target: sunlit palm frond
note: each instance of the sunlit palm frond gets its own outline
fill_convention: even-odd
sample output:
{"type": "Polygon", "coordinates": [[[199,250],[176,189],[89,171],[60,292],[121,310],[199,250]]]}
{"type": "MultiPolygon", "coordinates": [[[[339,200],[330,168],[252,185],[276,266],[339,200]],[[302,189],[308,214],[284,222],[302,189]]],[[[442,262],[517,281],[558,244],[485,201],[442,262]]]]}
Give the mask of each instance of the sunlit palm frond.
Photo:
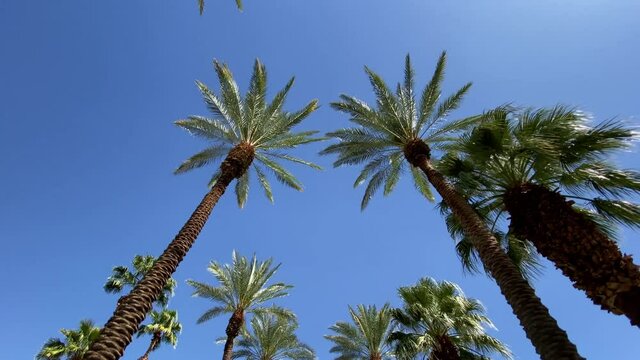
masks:
{"type": "Polygon", "coordinates": [[[297,327],[297,323],[289,318],[278,316],[272,313],[261,313],[255,314],[251,321],[251,330],[245,333],[237,343],[234,351],[233,358],[236,359],[243,358],[249,360],[262,360],[266,359],[275,360],[312,360],[316,359],[315,352],[307,345],[299,341],[295,333],[297,327]]]}
{"type": "Polygon", "coordinates": [[[232,313],[238,310],[257,313],[273,311],[282,315],[287,313],[278,306],[264,307],[264,304],[274,299],[288,295],[288,291],[292,286],[282,283],[267,285],[270,279],[274,276],[280,265],[273,266],[273,260],[258,261],[254,255],[251,259],[241,256],[234,251],[232,255],[232,264],[222,264],[215,262],[211,262],[208,269],[219,283],[215,286],[192,280],[187,280],[188,284],[194,288],[193,296],[200,297],[210,300],[216,304],[199,318],[198,323],[204,322],[224,313],[232,313]]]}
{"type": "MultiPolygon", "coordinates": [[[[349,95],[341,95],[339,101],[330,105],[336,110],[348,114],[356,127],[342,129],[326,134],[339,141],[322,150],[321,155],[338,154],[333,166],[365,164],[363,169],[355,182],[356,186],[367,182],[361,205],[362,210],[366,207],[375,193],[382,188],[384,196],[390,194],[397,184],[406,168],[404,150],[407,145],[419,139],[435,150],[452,141],[456,135],[482,120],[482,116],[474,116],[457,120],[448,120],[450,112],[458,108],[470,87],[470,83],[439,103],[446,59],[444,52],[439,59],[432,78],[424,90],[418,103],[413,89],[415,76],[409,55],[405,58],[404,81],[398,84],[394,93],[381,77],[370,68],[364,67],[377,101],[374,107],[365,102],[349,95]]],[[[433,200],[428,182],[412,168],[412,173],[417,190],[429,200],[433,200]]]]}
{"type": "MultiPolygon", "coordinates": [[[[298,125],[319,107],[317,100],[313,100],[297,111],[289,112],[284,110],[286,99],[294,83],[294,78],[290,79],[282,89],[278,91],[270,102],[267,101],[267,74],[266,67],[256,59],[247,93],[242,97],[230,69],[227,65],[217,61],[213,63],[219,84],[219,91],[218,95],[201,82],[196,82],[206,105],[214,117],[190,116],[186,119],[175,121],[176,125],[186,130],[191,134],[211,142],[209,146],[186,160],[174,171],[178,175],[200,167],[218,164],[236,145],[243,144],[250,146],[255,154],[254,159],[270,170],[278,181],[297,190],[302,190],[302,184],[287,170],[277,163],[276,159],[286,160],[319,169],[318,165],[293,156],[282,150],[292,149],[304,144],[324,140],[320,137],[314,137],[316,131],[291,132],[293,128],[298,125]]],[[[238,205],[242,208],[246,202],[252,177],[249,173],[259,168],[251,165],[244,176],[240,176],[235,187],[238,205]]],[[[273,202],[273,193],[263,170],[256,177],[269,200],[273,202]]],[[[215,185],[220,175],[219,171],[215,171],[209,183],[210,188],[215,185]]]]}
{"type": "Polygon", "coordinates": [[[461,352],[465,351],[485,356],[496,354],[507,359],[511,359],[511,354],[507,347],[498,340],[486,334],[485,328],[495,328],[484,312],[484,307],[476,300],[465,297],[461,289],[455,284],[446,281],[438,282],[429,278],[423,278],[415,286],[401,287],[398,291],[399,295],[403,302],[402,308],[393,310],[394,319],[399,326],[399,330],[393,333],[390,339],[396,347],[396,352],[400,358],[413,358],[419,354],[423,354],[427,356],[432,352],[437,350],[441,343],[444,336],[461,352]]]}
{"type": "Polygon", "coordinates": [[[390,305],[386,304],[378,310],[375,306],[358,305],[355,309],[349,306],[349,313],[351,318],[351,322],[338,322],[329,328],[334,334],[323,336],[330,341],[335,345],[330,349],[330,353],[335,353],[338,359],[367,360],[374,358],[385,360],[393,358],[392,350],[387,340],[393,328],[391,310],[390,305]]]}

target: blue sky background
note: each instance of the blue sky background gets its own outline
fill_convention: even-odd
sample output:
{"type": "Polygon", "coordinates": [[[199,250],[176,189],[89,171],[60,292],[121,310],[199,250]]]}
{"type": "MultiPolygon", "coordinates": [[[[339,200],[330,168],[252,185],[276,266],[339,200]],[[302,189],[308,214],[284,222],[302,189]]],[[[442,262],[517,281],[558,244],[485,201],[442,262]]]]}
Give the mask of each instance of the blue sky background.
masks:
{"type": "MultiPolygon", "coordinates": [[[[0,227],[5,285],[0,302],[4,316],[0,334],[4,359],[31,359],[48,337],[59,336],[59,328],[73,328],[86,317],[102,325],[113,311],[117,296],[103,293],[102,285],[114,265],[128,264],[135,254],[160,254],[206,192],[206,183],[214,167],[175,177],[171,170],[205,144],[176,128],[172,122],[191,114],[207,114],[193,81],[198,79],[218,89],[210,61],[215,58],[228,63],[242,89],[246,88],[255,57],[267,64],[271,92],[281,88],[292,74],[297,78],[286,108],[294,109],[317,97],[323,106],[300,128],[327,131],[348,125],[346,117],[327,106],[342,92],[373,100],[362,66],[366,64],[393,84],[401,79],[404,55],[411,52],[421,89],[432,73],[439,52],[447,49],[449,56],[445,92],[451,92],[470,80],[475,83],[462,108],[454,116],[466,116],[505,102],[545,107],[560,103],[579,106],[601,120],[618,117],[638,126],[640,82],[640,26],[637,21],[639,1],[517,1],[246,0],[243,14],[237,11],[232,0],[209,0],[204,16],[198,16],[196,1],[0,1],[0,227]]],[[[363,189],[352,190],[357,168],[331,169],[332,159],[315,155],[326,144],[314,144],[295,153],[324,165],[325,172],[290,166],[306,186],[302,194],[275,184],[276,205],[271,205],[254,183],[246,209],[238,210],[232,192],[221,200],[196,244],[175,275],[179,285],[170,307],[177,309],[185,327],[176,350],[165,346],[151,355],[152,360],[219,358],[223,348],[213,341],[224,333],[225,317],[197,326],[195,321],[211,304],[193,297],[184,280],[214,281],[205,269],[210,260],[229,262],[232,249],[284,263],[275,278],[296,286],[281,303],[299,314],[299,337],[316,349],[320,359],[330,359],[330,343],[321,338],[333,322],[347,318],[347,304],[397,304],[396,289],[426,276],[458,282],[469,296],[482,300],[499,330],[493,334],[512,347],[517,359],[538,358],[495,284],[483,275],[464,276],[441,218],[405,178],[392,196],[375,198],[363,214],[358,210],[363,189]]],[[[544,274],[534,283],[538,293],[584,356],[591,359],[636,359],[640,351],[637,330],[623,318],[603,313],[547,263],[544,274]]],[[[640,260],[639,233],[625,231],[620,247],[640,260]]],[[[123,359],[137,359],[149,345],[149,338],[134,340],[123,359]]],[[[619,156],[622,166],[640,168],[636,151],[619,156]]]]}

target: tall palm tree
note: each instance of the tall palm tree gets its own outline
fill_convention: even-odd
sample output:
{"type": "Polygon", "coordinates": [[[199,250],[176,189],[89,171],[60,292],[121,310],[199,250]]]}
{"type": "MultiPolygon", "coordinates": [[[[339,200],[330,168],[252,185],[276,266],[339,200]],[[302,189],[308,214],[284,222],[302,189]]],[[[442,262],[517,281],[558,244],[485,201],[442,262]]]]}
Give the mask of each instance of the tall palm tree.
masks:
{"type": "Polygon", "coordinates": [[[475,116],[453,121],[447,121],[449,113],[459,107],[462,99],[470,87],[470,83],[439,103],[446,56],[442,53],[432,78],[417,102],[413,89],[414,75],[409,56],[406,57],[404,84],[398,84],[395,95],[381,77],[368,68],[364,67],[377,99],[377,108],[373,108],[363,101],[349,95],[341,95],[341,101],[331,104],[337,110],[349,114],[357,127],[343,129],[327,134],[338,139],[339,143],[327,147],[322,154],[339,153],[335,166],[366,163],[355,183],[356,186],[369,179],[361,206],[365,207],[378,188],[384,187],[384,194],[389,194],[395,187],[406,162],[409,163],[416,187],[426,198],[433,199],[429,187],[430,182],[460,222],[464,231],[473,241],[481,260],[497,283],[537,351],[543,359],[576,359],[581,358],[565,332],[561,329],[520,272],[501,248],[499,243],[481,218],[470,205],[465,197],[456,190],[433,165],[430,151],[439,149],[465,128],[482,120],[483,116],[475,116]]]}
{"type": "Polygon", "coordinates": [[[623,254],[611,236],[611,229],[616,223],[640,227],[640,206],[624,200],[627,195],[640,192],[640,172],[618,169],[608,157],[615,150],[625,149],[636,136],[635,132],[618,122],[610,121],[591,127],[585,114],[563,106],[557,106],[550,109],[505,109],[493,112],[487,122],[460,139],[442,165],[443,172],[452,177],[459,189],[472,196],[472,201],[495,222],[501,220],[506,214],[510,215],[509,231],[519,238],[529,240],[540,254],[548,258],[573,282],[575,287],[584,291],[594,303],[615,314],[627,316],[633,325],[640,326],[640,267],[634,264],[631,256],[623,254]]]}
{"type": "Polygon", "coordinates": [[[266,285],[281,265],[272,266],[273,259],[268,259],[263,262],[258,262],[255,255],[251,260],[239,255],[234,251],[232,255],[232,264],[223,265],[212,261],[207,270],[219,281],[219,286],[213,286],[192,280],[187,280],[188,284],[195,288],[193,296],[203,297],[212,301],[218,305],[208,310],[197,320],[199,324],[225,313],[231,313],[225,332],[226,337],[222,360],[228,360],[232,358],[234,341],[245,323],[245,313],[261,314],[266,312],[277,314],[284,318],[293,318],[294,316],[289,310],[275,306],[264,307],[264,303],[274,299],[288,295],[287,290],[293,287],[282,283],[266,285]]]}
{"type": "Polygon", "coordinates": [[[493,328],[493,324],[484,313],[484,307],[476,300],[465,297],[461,289],[455,284],[446,281],[438,282],[429,278],[422,278],[415,286],[401,287],[398,292],[403,302],[402,308],[392,310],[394,319],[400,325],[400,330],[395,332],[390,336],[390,340],[396,344],[396,351],[399,359],[413,359],[419,354],[425,354],[431,360],[488,359],[488,355],[497,354],[506,359],[511,359],[511,354],[506,345],[485,332],[485,327],[493,328]]]}
{"type": "Polygon", "coordinates": [[[143,325],[138,332],[138,337],[147,334],[153,336],[150,344],[144,355],[139,358],[139,360],[148,360],[150,353],[158,348],[163,342],[175,347],[177,343],[177,336],[182,330],[182,326],[178,320],[177,312],[174,310],[163,309],[162,311],[152,311],[151,314],[152,321],[148,324],[143,325]]]}
{"type": "Polygon", "coordinates": [[[346,322],[338,322],[328,328],[336,334],[323,336],[335,344],[330,350],[331,353],[338,353],[336,360],[389,360],[394,358],[393,352],[387,340],[390,334],[393,329],[391,307],[386,303],[379,311],[375,305],[371,306],[358,305],[356,309],[349,307],[349,312],[352,323],[346,322]]]}
{"type": "Polygon", "coordinates": [[[213,163],[227,154],[210,181],[210,189],[180,231],[144,277],[125,299],[118,304],[114,313],[103,329],[100,336],[86,356],[87,360],[115,360],[119,358],[155,301],[161,294],[165,285],[193,244],[209,217],[213,208],[233,180],[238,179],[235,187],[238,203],[242,207],[247,199],[249,183],[249,168],[253,167],[267,197],[273,201],[271,187],[265,173],[265,168],[270,170],[279,182],[298,190],[303,190],[300,182],[277,161],[285,160],[320,168],[314,164],[291,156],[281,150],[294,148],[302,144],[320,140],[312,137],[315,131],[291,132],[292,128],[309,116],[317,107],[317,101],[313,100],[298,112],[287,112],[283,110],[285,99],[294,82],[293,77],[281,91],[277,93],[271,103],[266,102],[267,76],[265,66],[256,60],[249,88],[245,97],[241,98],[237,85],[228,66],[214,60],[214,66],[221,86],[221,97],[216,96],[204,83],[196,82],[213,117],[192,116],[185,120],[180,120],[175,123],[192,134],[210,140],[213,144],[182,163],[175,172],[181,173],[213,163]]]}
{"type": "Polygon", "coordinates": [[[58,338],[52,338],[47,341],[35,358],[38,360],[58,360],[62,359],[73,360],[81,360],[91,345],[97,338],[100,332],[99,328],[95,326],[91,320],[81,320],[78,330],[64,329],[60,330],[64,337],[64,341],[58,338]]]}
{"type": "Polygon", "coordinates": [[[233,359],[260,360],[312,360],[316,359],[314,351],[307,345],[299,341],[295,333],[298,326],[295,320],[287,317],[283,317],[270,313],[259,313],[254,316],[251,321],[252,332],[245,332],[238,342],[238,348],[233,354],[233,359]]]}
{"type": "MultiPolygon", "coordinates": [[[[204,0],[198,0],[198,3],[200,15],[202,15],[204,11],[204,0]]],[[[242,0],[234,0],[236,1],[236,5],[239,10],[242,10],[243,8],[242,0]]]]}
{"type": "MultiPolygon", "coordinates": [[[[113,268],[112,273],[108,278],[103,287],[106,292],[111,293],[121,293],[125,287],[134,288],[143,278],[157,260],[155,257],[147,255],[147,256],[136,255],[132,262],[132,270],[125,266],[117,266],[113,268]]],[[[173,278],[170,278],[165,285],[156,302],[162,307],[167,307],[170,298],[173,294],[176,282],[173,278]]]]}

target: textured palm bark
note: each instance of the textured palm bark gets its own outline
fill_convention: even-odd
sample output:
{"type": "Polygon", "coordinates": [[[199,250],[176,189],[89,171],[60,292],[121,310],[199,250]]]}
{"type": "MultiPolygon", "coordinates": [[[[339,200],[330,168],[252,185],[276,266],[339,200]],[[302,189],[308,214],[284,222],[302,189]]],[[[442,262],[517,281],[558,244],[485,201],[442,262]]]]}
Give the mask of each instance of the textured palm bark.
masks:
{"type": "Polygon", "coordinates": [[[374,353],[370,355],[369,360],[382,360],[382,358],[381,354],[377,353],[374,353]]]}
{"type": "Polygon", "coordinates": [[[222,360],[231,360],[233,353],[233,346],[235,338],[239,335],[240,330],[244,323],[244,313],[242,309],[237,309],[230,318],[225,332],[227,336],[225,343],[222,360]]]}
{"type": "Polygon", "coordinates": [[[505,206],[511,217],[512,231],[533,243],[540,254],[552,261],[558,269],[573,282],[575,288],[585,291],[588,297],[603,309],[618,315],[626,315],[634,326],[640,326],[640,267],[634,264],[631,256],[622,253],[615,242],[602,233],[592,221],[572,208],[573,203],[560,194],[536,184],[524,184],[508,191],[504,197],[505,206]]]}
{"type": "Polygon", "coordinates": [[[585,359],[579,355],[576,347],[569,339],[565,331],[561,329],[546,307],[537,296],[532,288],[501,248],[498,242],[486,225],[473,209],[468,202],[432,165],[429,159],[429,147],[419,139],[405,147],[405,155],[412,166],[419,167],[423,172],[455,216],[459,219],[465,234],[471,238],[482,262],[499,287],[534,347],[543,360],[578,359],[585,359]]]}
{"type": "Polygon", "coordinates": [[[131,341],[133,335],[152,307],[153,303],[163,290],[163,288],[193,244],[209,217],[213,208],[223,194],[232,180],[243,175],[253,161],[254,149],[250,144],[242,143],[234,147],[220,166],[221,175],[216,183],[204,197],[183,227],[141,281],[133,288],[129,294],[119,300],[116,308],[112,316],[104,326],[99,336],[85,356],[84,360],[115,360],[120,358],[131,341]]]}
{"type": "Polygon", "coordinates": [[[430,352],[429,360],[460,360],[460,355],[457,348],[447,334],[440,336],[434,349],[430,352]]]}
{"type": "Polygon", "coordinates": [[[155,350],[159,346],[161,339],[161,333],[157,332],[153,335],[150,345],[144,354],[137,360],[148,360],[149,356],[150,353],[155,350]]]}

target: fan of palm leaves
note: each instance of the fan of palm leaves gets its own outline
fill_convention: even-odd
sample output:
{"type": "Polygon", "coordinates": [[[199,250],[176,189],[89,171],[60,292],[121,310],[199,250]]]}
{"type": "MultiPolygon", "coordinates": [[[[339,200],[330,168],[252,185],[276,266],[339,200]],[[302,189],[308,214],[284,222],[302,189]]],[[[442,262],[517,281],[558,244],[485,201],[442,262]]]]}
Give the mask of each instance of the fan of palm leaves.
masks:
{"type": "Polygon", "coordinates": [[[316,359],[315,352],[307,345],[299,341],[295,333],[298,326],[295,320],[287,317],[282,317],[272,313],[261,313],[255,315],[251,321],[251,331],[246,331],[238,342],[236,352],[234,350],[233,359],[261,360],[312,360],[316,359]]]}
{"type": "MultiPolygon", "coordinates": [[[[322,169],[317,165],[290,155],[283,151],[303,144],[321,140],[312,136],[316,131],[291,132],[292,128],[297,125],[317,109],[317,100],[313,100],[297,112],[282,111],[285,100],[294,82],[294,78],[290,79],[283,89],[276,94],[270,103],[266,102],[267,80],[266,67],[256,59],[249,88],[244,99],[240,95],[238,87],[228,66],[214,60],[214,65],[220,84],[220,98],[204,84],[198,81],[197,85],[201,92],[204,100],[213,117],[191,116],[186,119],[176,121],[176,124],[195,136],[210,140],[213,144],[183,162],[174,172],[178,174],[213,163],[223,158],[237,144],[248,144],[255,150],[255,160],[252,165],[255,174],[268,199],[273,202],[273,196],[271,186],[266,175],[270,171],[280,183],[300,191],[303,185],[278,162],[284,160],[305,165],[317,169],[322,169]]],[[[238,179],[235,190],[239,207],[243,207],[247,199],[251,172],[247,171],[238,179]]],[[[209,182],[210,187],[214,186],[221,172],[216,171],[209,182]]]]}
{"type": "MultiPolygon", "coordinates": [[[[340,142],[324,149],[321,154],[338,154],[338,159],[334,162],[334,166],[361,164],[366,164],[353,185],[358,186],[369,180],[361,204],[362,210],[366,207],[374,194],[382,187],[384,195],[390,194],[397,184],[401,174],[406,168],[405,158],[408,145],[420,139],[429,146],[430,150],[440,150],[442,146],[452,140],[456,134],[481,120],[479,116],[474,116],[457,120],[448,120],[449,114],[459,106],[472,83],[468,83],[450,96],[439,102],[446,61],[446,53],[442,52],[434,73],[418,100],[414,91],[414,73],[409,55],[405,58],[404,83],[397,86],[394,94],[380,76],[367,67],[365,69],[376,97],[376,106],[372,107],[360,99],[347,95],[340,95],[341,101],[332,103],[332,108],[350,115],[350,119],[358,127],[337,130],[326,135],[337,138],[340,142]]],[[[429,201],[434,199],[426,176],[417,168],[409,166],[416,187],[429,201]]]]}
{"type": "Polygon", "coordinates": [[[379,310],[374,306],[357,305],[356,310],[350,306],[349,311],[351,322],[338,322],[329,328],[336,335],[325,335],[325,338],[336,344],[329,351],[338,354],[335,360],[369,360],[373,359],[386,360],[393,358],[392,349],[387,341],[390,334],[393,329],[391,309],[389,305],[386,304],[379,310]]]}
{"type": "Polygon", "coordinates": [[[232,256],[233,260],[231,265],[227,264],[222,265],[216,262],[212,262],[207,269],[211,272],[220,284],[216,287],[192,280],[186,280],[194,289],[193,296],[205,298],[220,304],[206,311],[197,321],[199,324],[225,313],[232,313],[239,309],[250,313],[259,314],[267,312],[277,314],[284,318],[291,318],[295,317],[290,310],[273,305],[267,308],[259,306],[267,301],[288,295],[288,290],[293,286],[282,283],[277,283],[265,286],[281,265],[272,266],[273,260],[269,259],[263,262],[258,262],[255,255],[251,260],[239,255],[234,251],[232,256]]]}
{"type": "Polygon", "coordinates": [[[458,142],[449,146],[450,153],[439,162],[439,168],[455,182],[457,187],[473,200],[475,207],[495,223],[505,215],[503,200],[504,194],[510,189],[526,183],[539,184],[553,190],[557,189],[576,202],[579,210],[589,217],[609,236],[615,237],[615,224],[640,227],[640,206],[626,200],[629,195],[640,193],[640,172],[617,168],[609,158],[613,152],[627,149],[637,137],[637,133],[619,121],[606,121],[595,126],[590,125],[590,119],[585,113],[566,106],[557,106],[550,109],[527,109],[521,110],[511,107],[503,107],[485,117],[486,123],[461,137],[458,142]]]}

